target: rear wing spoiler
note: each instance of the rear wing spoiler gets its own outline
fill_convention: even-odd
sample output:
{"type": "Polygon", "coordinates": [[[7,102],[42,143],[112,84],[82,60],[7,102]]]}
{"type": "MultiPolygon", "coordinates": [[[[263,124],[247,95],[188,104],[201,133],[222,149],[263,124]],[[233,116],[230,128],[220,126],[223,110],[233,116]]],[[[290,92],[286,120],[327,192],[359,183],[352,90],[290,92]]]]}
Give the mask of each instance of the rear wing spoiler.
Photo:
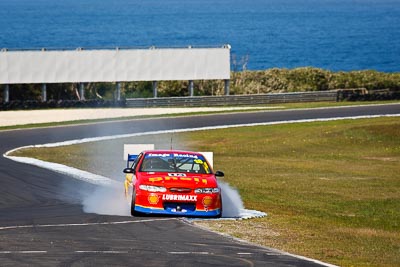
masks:
{"type": "Polygon", "coordinates": [[[127,160],[131,162],[135,160],[138,156],[139,155],[128,154],[128,159],[127,160]]]}
{"type": "Polygon", "coordinates": [[[127,161],[127,168],[129,168],[129,164],[135,161],[138,156],[142,151],[149,150],[154,150],[154,144],[124,144],[124,146],[123,159],[127,161]]]}
{"type": "Polygon", "coordinates": [[[130,154],[128,154],[127,161],[127,168],[129,168],[129,164],[133,162],[137,159],[138,155],[130,154]]]}

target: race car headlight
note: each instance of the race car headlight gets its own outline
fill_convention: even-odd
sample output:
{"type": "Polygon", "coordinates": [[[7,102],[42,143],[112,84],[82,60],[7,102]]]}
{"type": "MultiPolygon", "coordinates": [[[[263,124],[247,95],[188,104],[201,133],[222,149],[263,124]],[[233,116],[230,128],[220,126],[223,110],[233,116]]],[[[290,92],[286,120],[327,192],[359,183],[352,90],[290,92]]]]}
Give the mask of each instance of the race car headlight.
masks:
{"type": "Polygon", "coordinates": [[[220,192],[219,188],[197,188],[196,190],[195,188],[195,193],[199,194],[203,194],[218,193],[220,192]]]}
{"type": "Polygon", "coordinates": [[[148,185],[139,185],[139,189],[146,191],[153,192],[165,192],[167,191],[165,187],[156,186],[148,185]]]}

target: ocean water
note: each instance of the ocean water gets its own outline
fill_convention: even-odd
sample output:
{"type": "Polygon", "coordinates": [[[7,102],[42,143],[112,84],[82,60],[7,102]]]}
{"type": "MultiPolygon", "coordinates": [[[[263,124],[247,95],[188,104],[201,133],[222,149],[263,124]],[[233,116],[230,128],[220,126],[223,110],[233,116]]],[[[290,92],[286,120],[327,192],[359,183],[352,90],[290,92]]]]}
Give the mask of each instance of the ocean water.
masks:
{"type": "Polygon", "coordinates": [[[258,70],[276,67],[287,68],[310,66],[323,68],[335,71],[369,69],[390,72],[400,72],[400,0],[160,0],[0,0],[0,48],[19,49],[58,48],[78,48],[142,47],[157,46],[161,47],[222,45],[228,43],[232,46],[233,70],[249,69],[258,70]]]}

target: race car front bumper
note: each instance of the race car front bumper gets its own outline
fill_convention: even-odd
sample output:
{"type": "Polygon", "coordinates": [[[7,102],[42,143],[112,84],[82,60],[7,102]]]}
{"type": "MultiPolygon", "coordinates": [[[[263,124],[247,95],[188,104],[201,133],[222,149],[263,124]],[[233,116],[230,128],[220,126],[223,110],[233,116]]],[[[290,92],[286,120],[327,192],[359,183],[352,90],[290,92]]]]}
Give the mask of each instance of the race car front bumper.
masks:
{"type": "Polygon", "coordinates": [[[196,195],[174,194],[152,193],[148,194],[144,193],[145,194],[137,194],[134,209],[138,212],[148,214],[164,214],[178,216],[203,217],[217,217],[221,215],[222,209],[220,194],[202,194],[196,195]]]}

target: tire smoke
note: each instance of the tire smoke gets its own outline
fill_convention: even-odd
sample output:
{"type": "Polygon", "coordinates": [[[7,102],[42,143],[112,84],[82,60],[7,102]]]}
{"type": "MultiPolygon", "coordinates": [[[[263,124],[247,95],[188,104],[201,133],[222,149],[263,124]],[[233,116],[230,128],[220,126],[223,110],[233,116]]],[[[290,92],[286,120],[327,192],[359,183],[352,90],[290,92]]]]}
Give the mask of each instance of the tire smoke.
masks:
{"type": "Polygon", "coordinates": [[[222,200],[223,210],[222,217],[225,218],[240,218],[241,216],[242,211],[244,210],[244,206],[242,200],[238,191],[227,183],[219,181],[219,184],[221,188],[222,194],[222,200]]]}
{"type": "MultiPolygon", "coordinates": [[[[81,203],[83,207],[83,211],[87,213],[94,213],[104,215],[130,216],[130,200],[125,198],[123,190],[123,184],[122,184],[100,185],[90,189],[91,190],[85,189],[80,192],[81,199],[81,203]]],[[[219,181],[219,184],[221,188],[222,194],[223,211],[222,218],[243,218],[248,216],[251,211],[245,209],[242,200],[238,191],[227,183],[219,181]]],[[[261,214],[250,213],[251,217],[257,217],[261,214]]]]}
{"type": "Polygon", "coordinates": [[[105,215],[130,216],[130,202],[125,198],[123,188],[123,184],[104,185],[98,186],[90,192],[81,192],[82,200],[83,211],[87,213],[93,213],[105,215]]]}

